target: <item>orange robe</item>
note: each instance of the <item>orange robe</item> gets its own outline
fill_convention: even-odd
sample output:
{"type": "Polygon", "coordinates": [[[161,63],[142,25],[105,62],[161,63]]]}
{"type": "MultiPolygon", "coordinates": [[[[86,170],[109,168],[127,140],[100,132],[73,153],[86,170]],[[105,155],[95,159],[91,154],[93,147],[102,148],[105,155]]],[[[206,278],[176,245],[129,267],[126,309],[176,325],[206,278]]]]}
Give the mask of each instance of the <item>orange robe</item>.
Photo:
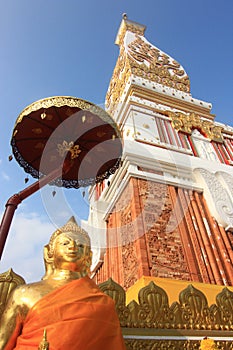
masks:
{"type": "Polygon", "coordinates": [[[15,350],[27,350],[38,349],[38,346],[42,339],[44,328],[47,330],[47,339],[50,345],[49,350],[125,350],[125,347],[117,314],[116,314],[114,302],[110,297],[101,292],[94,282],[88,276],[74,281],[73,281],[53,291],[37,302],[29,312],[25,320],[22,333],[18,338],[15,350]]]}

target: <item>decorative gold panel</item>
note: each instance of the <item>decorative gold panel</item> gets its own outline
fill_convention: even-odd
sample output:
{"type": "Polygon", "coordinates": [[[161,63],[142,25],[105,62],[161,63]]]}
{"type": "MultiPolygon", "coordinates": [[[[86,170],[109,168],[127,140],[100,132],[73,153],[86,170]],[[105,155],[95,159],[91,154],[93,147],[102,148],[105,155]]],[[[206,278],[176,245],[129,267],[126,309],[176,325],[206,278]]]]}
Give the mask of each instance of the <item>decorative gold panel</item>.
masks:
{"type": "Polygon", "coordinates": [[[124,89],[126,85],[126,83],[131,74],[131,71],[128,57],[123,48],[120,50],[120,54],[117,61],[109,87],[107,92],[106,97],[105,103],[109,113],[111,114],[114,110],[115,107],[119,101],[124,89]]]}
{"type": "Polygon", "coordinates": [[[180,302],[178,308],[179,311],[176,313],[175,311],[176,316],[175,318],[177,323],[179,322],[185,326],[185,328],[190,328],[205,329],[207,324],[209,323],[209,312],[207,300],[205,296],[202,292],[195,288],[191,284],[187,288],[180,293],[179,300],[180,302]]]}
{"type": "MultiPolygon", "coordinates": [[[[112,120],[107,113],[103,109],[96,105],[85,100],[73,97],[67,96],[54,96],[39,100],[31,104],[24,109],[20,114],[17,119],[15,124],[15,128],[22,120],[26,116],[35,111],[42,109],[47,109],[51,107],[61,107],[65,106],[70,107],[76,107],[80,109],[92,112],[93,114],[97,114],[102,120],[108,123],[112,124],[112,120]]],[[[50,121],[52,116],[48,115],[47,117],[46,113],[42,113],[41,118],[48,117],[50,121]]],[[[69,108],[66,114],[69,115],[69,108]]],[[[115,130],[118,131],[118,129],[115,130]]]]}
{"type": "Polygon", "coordinates": [[[123,40],[125,36],[127,30],[128,31],[129,31],[136,34],[141,35],[143,36],[145,31],[145,26],[140,26],[136,23],[131,21],[126,20],[122,22],[123,25],[121,26],[119,31],[118,33],[118,37],[116,41],[116,44],[121,45],[123,44],[123,40]]]}
{"type": "Polygon", "coordinates": [[[223,128],[219,126],[216,126],[213,122],[206,120],[202,120],[200,115],[193,113],[188,114],[179,113],[175,113],[170,111],[166,111],[166,113],[165,113],[171,120],[173,128],[177,130],[177,131],[181,131],[185,133],[191,134],[193,129],[197,129],[201,131],[205,136],[214,141],[219,142],[223,142],[223,137],[221,133],[221,132],[223,128]]]}
{"type": "Polygon", "coordinates": [[[130,302],[126,307],[125,302],[125,290],[111,279],[99,285],[101,290],[112,297],[116,302],[116,306],[117,310],[121,310],[121,314],[120,319],[122,327],[140,328],[181,329],[210,330],[220,330],[233,331],[233,293],[229,289],[225,287],[220,294],[216,295],[216,303],[209,307],[206,296],[202,292],[191,285],[180,292],[179,301],[175,302],[169,307],[167,292],[152,282],[140,290],[138,296],[139,304],[135,301],[130,302]]]}
{"type": "Polygon", "coordinates": [[[226,288],[224,288],[221,293],[218,294],[216,298],[217,310],[216,315],[219,317],[216,317],[215,321],[218,321],[219,325],[220,324],[222,320],[227,326],[228,324],[229,329],[232,329],[233,325],[233,293],[226,288]]]}
{"type": "Polygon", "coordinates": [[[140,290],[138,296],[139,302],[133,301],[126,306],[123,302],[125,299],[125,291],[117,284],[112,279],[99,286],[103,291],[112,297],[116,296],[116,303],[117,311],[124,310],[124,313],[120,312],[120,320],[127,350],[158,350],[162,349],[167,350],[179,350],[183,349],[196,350],[200,350],[200,343],[206,336],[210,338],[215,337],[219,339],[214,342],[217,349],[228,350],[233,350],[233,293],[228,288],[224,288],[216,297],[216,303],[209,307],[206,296],[199,290],[190,285],[182,291],[180,293],[178,301],[169,306],[168,297],[166,291],[156,285],[152,282],[148,285],[140,290]],[[111,293],[106,288],[107,284],[111,293]],[[200,340],[197,340],[198,336],[200,340]]]}
{"type": "Polygon", "coordinates": [[[154,340],[128,340],[128,338],[125,342],[127,347],[127,350],[161,350],[179,350],[184,349],[188,350],[193,349],[199,350],[199,348],[200,342],[198,341],[192,342],[188,341],[160,340],[162,341],[154,340]]]}
{"type": "Polygon", "coordinates": [[[113,74],[106,96],[106,107],[111,115],[119,101],[127,82],[129,76],[137,76],[183,92],[190,93],[190,82],[188,76],[180,64],[169,56],[148,42],[144,37],[144,33],[145,27],[126,20],[123,26],[121,26],[116,43],[120,46],[120,52],[113,74]],[[134,33],[134,40],[127,44],[124,39],[127,32],[134,33]]]}
{"type": "Polygon", "coordinates": [[[115,304],[118,315],[121,325],[122,326],[127,326],[127,322],[129,318],[130,309],[125,306],[126,300],[126,295],[124,290],[120,285],[116,283],[110,278],[107,281],[100,284],[99,287],[103,292],[111,297],[115,302],[115,304]]]}
{"type": "Polygon", "coordinates": [[[161,84],[170,87],[186,92],[190,92],[190,86],[189,79],[184,70],[182,69],[180,64],[164,53],[144,40],[140,36],[136,35],[136,39],[128,45],[128,56],[130,59],[130,64],[133,74],[161,84]]]}
{"type": "MultiPolygon", "coordinates": [[[[136,339],[132,340],[126,339],[125,342],[127,349],[128,350],[199,350],[200,348],[200,341],[198,340],[183,340],[185,341],[177,340],[160,340],[162,341],[154,340],[144,340],[136,339]]],[[[233,349],[233,345],[232,341],[216,341],[215,344],[216,348],[213,349],[226,350],[231,350],[233,349]]],[[[211,348],[207,347],[206,350],[211,348]]]]}

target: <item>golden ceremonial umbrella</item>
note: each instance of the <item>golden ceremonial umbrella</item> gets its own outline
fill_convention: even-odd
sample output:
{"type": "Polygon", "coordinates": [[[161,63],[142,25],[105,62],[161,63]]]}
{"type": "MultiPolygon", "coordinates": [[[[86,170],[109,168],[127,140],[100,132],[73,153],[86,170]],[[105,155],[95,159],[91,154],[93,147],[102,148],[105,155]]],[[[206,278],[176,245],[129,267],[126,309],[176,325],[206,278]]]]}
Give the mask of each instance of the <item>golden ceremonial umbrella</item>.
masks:
{"type": "Polygon", "coordinates": [[[115,172],[119,165],[122,153],[122,140],[117,125],[106,111],[90,102],[75,97],[57,96],[43,99],[32,103],[21,112],[16,121],[11,141],[13,153],[16,159],[26,172],[39,180],[22,191],[9,198],[0,228],[0,258],[2,253],[13,216],[18,204],[46,184],[52,184],[69,188],[77,188],[95,184],[102,181],[115,172]]]}

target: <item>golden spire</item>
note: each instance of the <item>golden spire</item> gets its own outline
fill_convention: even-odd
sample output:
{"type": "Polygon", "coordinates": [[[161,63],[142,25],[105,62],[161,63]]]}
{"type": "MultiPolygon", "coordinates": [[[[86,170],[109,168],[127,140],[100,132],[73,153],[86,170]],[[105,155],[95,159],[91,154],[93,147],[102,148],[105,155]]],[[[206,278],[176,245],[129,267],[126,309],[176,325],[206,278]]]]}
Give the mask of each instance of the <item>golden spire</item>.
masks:
{"type": "Polygon", "coordinates": [[[129,31],[136,34],[144,36],[144,33],[146,29],[146,26],[133,21],[129,20],[127,14],[125,13],[123,13],[122,17],[122,21],[119,28],[115,42],[115,44],[119,45],[120,47],[123,43],[123,40],[127,31],[129,31]]]}
{"type": "Polygon", "coordinates": [[[114,110],[116,105],[117,105],[130,77],[136,77],[157,83],[164,86],[188,93],[190,92],[190,85],[189,78],[184,69],[178,62],[158,48],[148,42],[144,36],[146,26],[129,20],[126,14],[124,14],[117,35],[115,43],[120,47],[120,52],[118,60],[116,64],[106,97],[106,107],[110,115],[114,110]]]}

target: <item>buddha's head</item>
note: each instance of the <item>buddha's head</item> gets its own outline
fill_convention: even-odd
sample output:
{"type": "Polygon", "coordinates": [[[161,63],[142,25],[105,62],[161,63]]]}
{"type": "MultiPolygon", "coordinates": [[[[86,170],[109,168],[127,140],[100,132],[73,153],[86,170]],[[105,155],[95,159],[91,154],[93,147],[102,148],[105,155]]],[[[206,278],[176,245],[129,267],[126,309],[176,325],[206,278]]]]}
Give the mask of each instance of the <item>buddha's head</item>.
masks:
{"type": "Polygon", "coordinates": [[[48,244],[44,248],[44,258],[46,270],[46,273],[43,279],[47,278],[53,273],[54,269],[62,269],[74,271],[79,272],[81,276],[89,275],[91,266],[92,254],[90,244],[90,239],[88,233],[78,225],[74,217],[71,217],[69,221],[62,227],[56,230],[52,235],[48,244]]]}

